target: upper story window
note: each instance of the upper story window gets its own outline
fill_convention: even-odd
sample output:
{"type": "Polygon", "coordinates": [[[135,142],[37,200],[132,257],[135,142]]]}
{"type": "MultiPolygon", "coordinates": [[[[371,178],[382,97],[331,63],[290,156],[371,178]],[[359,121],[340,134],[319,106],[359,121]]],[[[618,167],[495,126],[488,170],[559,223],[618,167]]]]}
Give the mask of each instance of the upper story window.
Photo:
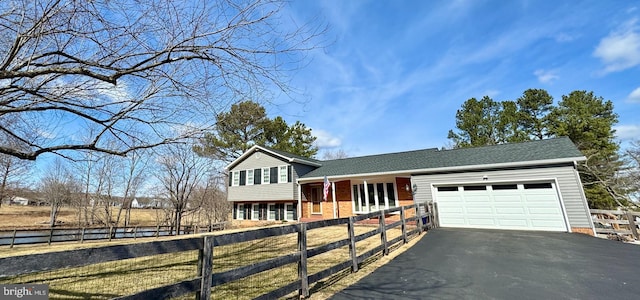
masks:
{"type": "Polygon", "coordinates": [[[254,185],[267,184],[290,183],[292,182],[292,165],[282,165],[275,167],[269,167],[253,169],[230,171],[230,177],[229,186],[237,186],[254,185]]]}
{"type": "Polygon", "coordinates": [[[284,183],[288,182],[288,169],[286,165],[285,165],[277,167],[279,168],[279,183],[284,183]]]}
{"type": "Polygon", "coordinates": [[[232,177],[231,182],[232,180],[232,186],[239,186],[240,182],[240,171],[233,171],[232,173],[232,177]]]}
{"type": "Polygon", "coordinates": [[[254,170],[252,169],[246,171],[247,176],[246,183],[248,185],[253,185],[254,183],[254,170]]]}
{"type": "Polygon", "coordinates": [[[262,173],[263,177],[262,184],[269,184],[270,182],[270,168],[262,168],[262,173]]]}

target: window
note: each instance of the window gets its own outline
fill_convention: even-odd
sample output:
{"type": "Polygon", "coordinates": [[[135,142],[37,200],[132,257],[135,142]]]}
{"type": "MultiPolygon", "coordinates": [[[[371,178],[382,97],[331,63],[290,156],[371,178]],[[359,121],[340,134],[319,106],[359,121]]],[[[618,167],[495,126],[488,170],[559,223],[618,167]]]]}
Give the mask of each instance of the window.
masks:
{"type": "Polygon", "coordinates": [[[267,204],[265,203],[257,203],[252,205],[252,220],[267,220],[267,204]]]}
{"type": "Polygon", "coordinates": [[[297,220],[297,208],[295,204],[285,204],[285,219],[288,220],[297,220]]]}
{"type": "Polygon", "coordinates": [[[552,188],[552,184],[550,183],[535,183],[533,184],[524,184],[524,189],[550,189],[552,188]]]}
{"type": "Polygon", "coordinates": [[[236,219],[241,220],[245,220],[251,219],[251,204],[246,203],[248,204],[236,204],[234,208],[235,208],[236,214],[236,219]]]}
{"type": "Polygon", "coordinates": [[[456,186],[441,186],[443,187],[439,187],[436,189],[440,192],[447,192],[458,191],[458,187],[456,186]]]}
{"type": "Polygon", "coordinates": [[[269,210],[268,220],[285,220],[285,206],[282,202],[277,204],[268,204],[269,210]]]}
{"type": "Polygon", "coordinates": [[[397,207],[397,205],[395,195],[395,184],[393,183],[387,183],[387,187],[388,207],[390,208],[397,207]]]}
{"type": "Polygon", "coordinates": [[[500,185],[492,185],[492,189],[495,190],[517,190],[517,184],[504,184],[500,185]]]}
{"type": "Polygon", "coordinates": [[[279,183],[287,183],[288,181],[288,169],[286,165],[282,165],[284,166],[279,166],[279,183]]]}
{"type": "Polygon", "coordinates": [[[263,168],[262,171],[263,178],[262,179],[262,184],[269,184],[270,182],[270,169],[268,168],[263,168]]]}
{"type": "Polygon", "coordinates": [[[239,185],[242,186],[244,186],[246,183],[246,172],[247,171],[244,170],[240,171],[239,185]]]}
{"type": "Polygon", "coordinates": [[[465,186],[463,187],[464,191],[479,191],[488,189],[483,185],[478,185],[476,186],[465,186]]]}
{"type": "Polygon", "coordinates": [[[254,183],[254,170],[252,169],[246,171],[246,185],[253,185],[254,183]]]}
{"type": "Polygon", "coordinates": [[[270,183],[278,183],[278,167],[271,167],[270,170],[270,183]]]}
{"type": "Polygon", "coordinates": [[[232,186],[239,186],[240,180],[240,171],[233,171],[232,174],[232,186]]]}
{"type": "Polygon", "coordinates": [[[262,169],[255,169],[254,172],[254,180],[253,184],[261,184],[262,169]]]}
{"type": "Polygon", "coordinates": [[[370,183],[353,185],[352,189],[355,212],[360,213],[365,213],[399,206],[398,205],[396,192],[394,183],[386,183],[370,183]]]}

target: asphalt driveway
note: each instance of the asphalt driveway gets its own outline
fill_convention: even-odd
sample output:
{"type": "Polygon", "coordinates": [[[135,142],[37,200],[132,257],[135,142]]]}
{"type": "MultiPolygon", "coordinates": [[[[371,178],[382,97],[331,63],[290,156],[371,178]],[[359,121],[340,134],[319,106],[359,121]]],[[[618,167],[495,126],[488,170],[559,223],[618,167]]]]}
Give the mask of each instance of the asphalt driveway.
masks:
{"type": "Polygon", "coordinates": [[[337,294],[332,299],[528,299],[640,299],[640,245],[633,245],[591,237],[579,234],[514,231],[451,229],[440,228],[431,231],[415,245],[357,283],[337,294]]]}

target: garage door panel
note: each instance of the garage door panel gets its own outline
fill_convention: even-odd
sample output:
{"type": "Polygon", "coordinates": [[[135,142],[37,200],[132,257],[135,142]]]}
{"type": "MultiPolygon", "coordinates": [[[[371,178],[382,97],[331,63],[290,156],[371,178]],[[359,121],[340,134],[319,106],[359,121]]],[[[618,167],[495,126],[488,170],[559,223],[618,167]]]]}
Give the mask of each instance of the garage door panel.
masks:
{"type": "Polygon", "coordinates": [[[493,212],[492,208],[489,206],[466,206],[466,213],[469,214],[492,214],[493,212]]]}
{"type": "Polygon", "coordinates": [[[559,209],[554,208],[534,207],[529,207],[528,210],[529,214],[534,215],[555,215],[561,213],[559,209]]]}
{"type": "Polygon", "coordinates": [[[551,183],[545,184],[535,183],[531,184],[520,183],[516,184],[493,184],[497,188],[492,190],[492,185],[487,185],[485,191],[477,186],[469,188],[460,186],[455,191],[436,191],[441,226],[503,229],[561,231],[567,231],[565,219],[555,187],[551,183]]]}
{"type": "Polygon", "coordinates": [[[525,220],[521,219],[499,219],[498,225],[505,227],[516,227],[525,228],[529,227],[529,223],[525,220]]]}
{"type": "Polygon", "coordinates": [[[521,196],[519,195],[498,195],[494,194],[493,201],[497,203],[501,202],[506,203],[515,203],[513,202],[521,203],[523,200],[521,196]]]}
{"type": "Polygon", "coordinates": [[[484,193],[472,192],[467,192],[466,194],[465,192],[464,202],[469,203],[486,203],[491,201],[491,198],[484,193]]]}
{"type": "Polygon", "coordinates": [[[525,213],[525,209],[522,207],[495,207],[496,214],[505,215],[514,215],[512,214],[524,215],[525,213]]]}
{"type": "Polygon", "coordinates": [[[476,218],[470,217],[472,218],[468,218],[468,225],[477,226],[495,226],[496,224],[495,219],[491,218],[476,218]]]}

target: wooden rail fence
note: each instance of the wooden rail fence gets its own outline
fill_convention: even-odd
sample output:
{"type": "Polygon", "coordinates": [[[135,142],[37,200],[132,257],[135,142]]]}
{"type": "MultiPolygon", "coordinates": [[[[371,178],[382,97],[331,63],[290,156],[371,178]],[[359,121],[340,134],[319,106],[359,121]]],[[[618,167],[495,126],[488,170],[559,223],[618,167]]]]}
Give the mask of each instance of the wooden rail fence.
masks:
{"type": "MultiPolygon", "coordinates": [[[[50,244],[60,242],[71,242],[76,241],[82,243],[85,241],[98,240],[108,240],[126,238],[136,239],[137,238],[175,235],[175,229],[169,226],[140,226],[118,227],[109,227],[97,228],[93,227],[71,228],[57,227],[45,229],[26,229],[0,230],[0,246],[8,246],[12,249],[15,245],[50,244]]],[[[209,232],[225,229],[226,222],[219,223],[215,223],[210,226],[201,227],[195,226],[186,226],[181,229],[181,234],[185,234],[209,232]]]]}
{"type": "Polygon", "coordinates": [[[187,251],[198,250],[198,274],[195,278],[142,291],[112,299],[168,299],[196,292],[196,299],[209,299],[211,295],[211,288],[217,286],[289,264],[297,263],[298,275],[296,280],[284,286],[255,298],[258,299],[272,299],[285,296],[297,291],[301,297],[309,297],[309,285],[346,269],[356,272],[364,261],[377,254],[387,255],[393,245],[406,242],[412,237],[433,226],[433,211],[423,204],[415,204],[351,217],[296,224],[218,235],[208,235],[176,240],[159,241],[57,252],[0,258],[0,278],[90,265],[127,259],[187,251]],[[214,273],[213,259],[216,247],[297,233],[297,252],[222,272],[214,273]],[[316,229],[347,224],[348,238],[340,240],[310,249],[307,245],[307,231],[316,229]],[[311,275],[307,275],[307,260],[313,257],[345,246],[349,247],[349,259],[311,275]],[[380,235],[380,245],[361,253],[357,253],[356,243],[376,235],[380,235]],[[355,235],[354,226],[362,221],[378,218],[378,223],[374,230],[355,235]],[[387,239],[387,230],[399,227],[401,233],[397,238],[387,239]],[[393,221],[386,218],[395,214],[400,215],[393,221]]]}
{"type": "Polygon", "coordinates": [[[640,212],[627,211],[621,210],[604,210],[592,209],[590,211],[596,232],[596,234],[610,234],[627,235],[631,236],[636,240],[640,239],[638,227],[640,223],[636,221],[636,218],[640,219],[640,212]]]}

